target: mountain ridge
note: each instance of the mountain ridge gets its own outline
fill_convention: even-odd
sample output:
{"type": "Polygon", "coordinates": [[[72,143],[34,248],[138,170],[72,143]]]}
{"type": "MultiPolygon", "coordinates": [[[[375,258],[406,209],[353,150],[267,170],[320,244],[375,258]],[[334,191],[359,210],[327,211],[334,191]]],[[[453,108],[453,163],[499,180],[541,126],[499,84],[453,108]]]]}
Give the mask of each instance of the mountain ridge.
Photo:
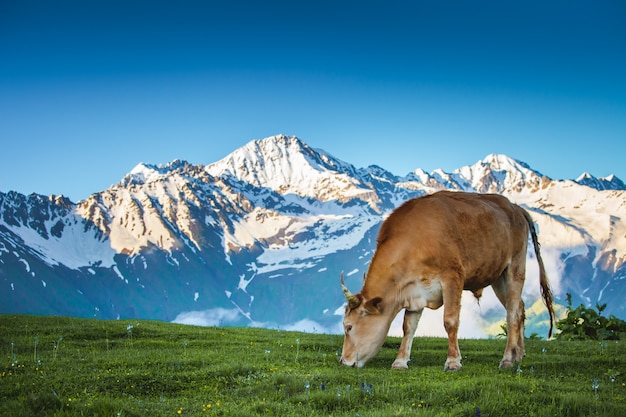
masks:
{"type": "MultiPolygon", "coordinates": [[[[335,314],[344,301],[336,287],[339,270],[349,271],[348,284],[358,286],[354,279],[365,272],[374,250],[377,230],[385,216],[404,200],[443,189],[500,193],[528,209],[539,228],[543,251],[558,296],[575,291],[575,300],[588,304],[609,301],[609,312],[626,315],[622,303],[612,302],[624,294],[626,280],[625,197],[621,181],[612,175],[595,184],[589,174],[574,180],[555,180],[506,155],[490,154],[480,161],[447,173],[439,169],[429,173],[419,169],[400,177],[376,165],[360,169],[321,150],[315,150],[296,137],[279,135],[251,142],[210,165],[195,165],[178,159],[163,165],[140,163],[114,185],[75,204],[62,196],[25,196],[14,192],[0,193],[0,285],[4,285],[0,312],[26,312],[36,314],[64,314],[110,318],[136,317],[169,320],[194,312],[213,312],[203,317],[224,316],[228,324],[287,326],[296,323],[316,323],[318,329],[335,329],[341,318],[335,314]]],[[[487,299],[479,310],[464,301],[464,310],[488,328],[499,306],[487,299]]],[[[539,293],[530,268],[526,295],[531,305],[539,293]]]]}

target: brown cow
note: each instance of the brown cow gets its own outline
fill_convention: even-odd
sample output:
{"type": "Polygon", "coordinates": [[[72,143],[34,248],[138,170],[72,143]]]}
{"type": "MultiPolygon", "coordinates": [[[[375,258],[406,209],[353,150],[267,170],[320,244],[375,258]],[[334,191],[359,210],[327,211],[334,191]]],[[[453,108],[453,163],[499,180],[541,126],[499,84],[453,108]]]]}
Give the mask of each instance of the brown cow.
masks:
{"type": "Polygon", "coordinates": [[[500,195],[442,191],[434,194],[410,200],[395,210],[382,224],[377,241],[377,247],[360,294],[353,294],[347,289],[341,275],[341,285],[348,302],[343,323],[345,334],[341,363],[350,366],[361,367],[380,350],[394,318],[402,309],[406,309],[403,326],[404,336],[392,368],[402,369],[407,367],[414,335],[424,307],[436,309],[444,305],[444,326],[448,335],[448,353],[444,370],[457,370],[461,368],[461,357],[457,339],[462,290],[469,290],[479,299],[484,288],[491,285],[496,295],[507,311],[507,344],[499,367],[510,367],[524,357],[524,304],[522,299],[529,231],[531,236],[538,263],[541,292],[550,316],[550,338],[552,331],[554,316],[552,295],[541,256],[535,228],[532,219],[524,209],[500,195]]]}

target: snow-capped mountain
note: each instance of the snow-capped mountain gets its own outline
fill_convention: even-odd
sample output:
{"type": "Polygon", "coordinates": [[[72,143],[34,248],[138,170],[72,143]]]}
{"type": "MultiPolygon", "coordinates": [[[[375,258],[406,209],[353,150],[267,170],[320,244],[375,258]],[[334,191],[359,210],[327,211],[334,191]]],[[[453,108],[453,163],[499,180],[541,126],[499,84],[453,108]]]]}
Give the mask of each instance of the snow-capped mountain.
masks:
{"type": "Polygon", "coordinates": [[[578,184],[585,185],[598,190],[626,190],[626,186],[622,180],[613,175],[609,175],[608,177],[603,177],[597,178],[586,172],[585,172],[575,180],[578,184]]]}
{"type": "MultiPolygon", "coordinates": [[[[626,317],[626,307],[622,304],[626,281],[626,197],[622,182],[616,177],[597,179],[585,174],[575,181],[549,179],[525,164],[504,155],[489,155],[483,160],[448,173],[438,170],[429,173],[418,169],[401,178],[380,167],[357,168],[320,150],[314,150],[298,138],[281,135],[251,142],[219,161],[203,166],[177,160],[165,165],[138,164],[117,184],[75,204],[62,197],[0,193],[0,305],[1,313],[61,314],[108,318],[145,318],[209,324],[261,325],[335,331],[341,320],[344,299],[337,282],[340,270],[346,271],[347,283],[357,291],[375,248],[376,233],[385,216],[405,200],[442,189],[501,193],[527,208],[537,223],[545,262],[558,298],[572,292],[575,302],[608,304],[607,312],[626,317]]],[[[463,312],[477,321],[465,336],[484,335],[495,321],[504,317],[493,295],[486,294],[479,307],[466,299],[463,312]]],[[[525,296],[529,309],[539,297],[534,261],[530,261],[525,296]]],[[[545,316],[529,314],[532,329],[545,327],[545,316]]],[[[444,332],[439,320],[434,328],[444,332]]]]}
{"type": "Polygon", "coordinates": [[[206,167],[207,172],[216,177],[233,177],[248,184],[258,187],[268,188],[282,195],[293,194],[302,197],[311,198],[325,202],[333,200],[346,201],[356,197],[365,201],[375,197],[375,193],[361,183],[353,166],[338,160],[320,150],[316,151],[295,137],[289,137],[280,135],[266,141],[253,141],[232,153],[222,160],[206,167]]]}

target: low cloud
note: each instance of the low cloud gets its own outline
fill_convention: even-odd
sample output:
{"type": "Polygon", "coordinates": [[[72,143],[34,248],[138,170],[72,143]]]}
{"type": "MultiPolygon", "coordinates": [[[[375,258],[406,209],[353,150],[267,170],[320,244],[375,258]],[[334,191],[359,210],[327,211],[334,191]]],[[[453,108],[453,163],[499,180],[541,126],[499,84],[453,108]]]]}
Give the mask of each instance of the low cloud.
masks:
{"type": "MultiPolygon", "coordinates": [[[[238,309],[232,309],[217,308],[209,310],[181,312],[173,321],[173,323],[211,327],[209,326],[241,326],[242,319],[246,319],[238,309]]],[[[336,325],[326,326],[320,324],[310,319],[304,319],[294,323],[280,326],[274,323],[270,323],[250,321],[247,327],[262,328],[289,331],[299,331],[308,333],[331,334],[337,334],[342,333],[342,326],[340,320],[336,325]]]]}
{"type": "Polygon", "coordinates": [[[250,327],[255,327],[271,329],[278,329],[288,331],[297,331],[316,334],[339,334],[343,332],[342,325],[340,321],[334,325],[328,326],[324,326],[310,319],[304,319],[297,322],[290,324],[278,326],[274,324],[253,322],[250,327]]]}
{"type": "Polygon", "coordinates": [[[232,309],[216,308],[207,310],[183,312],[177,315],[177,317],[172,322],[180,324],[203,326],[229,326],[241,319],[241,315],[238,309],[232,309]]]}

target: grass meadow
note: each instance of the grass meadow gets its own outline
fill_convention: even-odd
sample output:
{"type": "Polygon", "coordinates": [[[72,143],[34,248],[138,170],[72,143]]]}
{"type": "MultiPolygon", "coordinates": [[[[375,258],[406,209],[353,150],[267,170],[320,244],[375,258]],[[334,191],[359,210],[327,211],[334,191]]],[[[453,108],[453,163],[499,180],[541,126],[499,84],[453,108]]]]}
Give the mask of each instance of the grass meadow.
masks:
{"type": "Polygon", "coordinates": [[[464,369],[455,373],[443,372],[447,349],[446,339],[416,338],[409,370],[403,371],[389,369],[401,340],[389,337],[376,358],[361,369],[341,367],[338,362],[343,336],[245,328],[194,327],[161,322],[128,320],[110,321],[70,318],[1,315],[0,323],[0,416],[97,416],[118,417],[141,416],[352,416],[619,416],[626,415],[626,347],[624,342],[572,342],[527,340],[527,357],[520,365],[511,369],[498,369],[505,340],[460,340],[464,369]]]}

